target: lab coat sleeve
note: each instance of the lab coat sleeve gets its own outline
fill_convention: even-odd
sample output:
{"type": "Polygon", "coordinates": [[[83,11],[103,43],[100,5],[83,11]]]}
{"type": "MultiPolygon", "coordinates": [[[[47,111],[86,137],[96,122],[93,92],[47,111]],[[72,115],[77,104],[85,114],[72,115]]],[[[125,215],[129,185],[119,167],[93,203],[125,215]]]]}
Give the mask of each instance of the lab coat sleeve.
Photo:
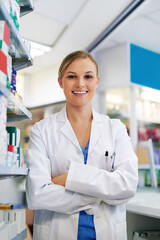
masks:
{"type": "Polygon", "coordinates": [[[51,170],[50,161],[47,156],[47,152],[45,148],[45,145],[39,131],[38,127],[35,125],[32,129],[30,135],[30,139],[29,148],[27,154],[27,161],[29,169],[29,174],[27,177],[26,190],[26,194],[27,198],[28,208],[35,210],[42,209],[71,214],[78,211],[89,209],[97,202],[97,199],[93,197],[87,196],[70,191],[66,190],[63,186],[57,185],[52,183],[51,178],[51,170]]]}
{"type": "Polygon", "coordinates": [[[138,180],[138,169],[137,158],[133,150],[130,140],[125,127],[121,122],[117,122],[119,126],[115,139],[115,152],[114,171],[110,172],[103,169],[99,169],[95,167],[88,165],[83,165],[79,163],[73,162],[71,163],[68,174],[65,188],[68,190],[96,197],[101,199],[105,202],[112,205],[116,205],[124,203],[131,199],[134,195],[136,191],[138,180]]]}

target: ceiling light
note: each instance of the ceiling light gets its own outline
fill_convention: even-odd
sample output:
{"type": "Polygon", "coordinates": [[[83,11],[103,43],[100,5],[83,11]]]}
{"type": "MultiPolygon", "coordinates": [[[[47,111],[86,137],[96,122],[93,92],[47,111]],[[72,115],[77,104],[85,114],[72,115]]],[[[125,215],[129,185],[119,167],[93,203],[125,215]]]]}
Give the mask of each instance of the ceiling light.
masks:
{"type": "Polygon", "coordinates": [[[26,44],[32,58],[34,58],[44,55],[46,53],[51,51],[52,49],[51,47],[34,42],[30,41],[29,41],[25,39],[24,40],[25,44],[26,44]]]}

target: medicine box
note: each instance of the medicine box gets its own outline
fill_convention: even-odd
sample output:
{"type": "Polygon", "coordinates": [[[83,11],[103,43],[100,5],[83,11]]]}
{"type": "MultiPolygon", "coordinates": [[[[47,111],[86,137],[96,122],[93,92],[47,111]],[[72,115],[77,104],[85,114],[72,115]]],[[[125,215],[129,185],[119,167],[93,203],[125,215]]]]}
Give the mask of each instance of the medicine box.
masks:
{"type": "Polygon", "coordinates": [[[4,21],[0,21],[0,40],[4,41],[7,45],[8,46],[9,46],[10,36],[10,30],[6,22],[4,21]]]}
{"type": "Polygon", "coordinates": [[[18,127],[11,126],[7,126],[6,129],[8,133],[8,143],[9,145],[13,145],[17,147],[19,147],[20,143],[20,129],[16,128],[18,127]]]}

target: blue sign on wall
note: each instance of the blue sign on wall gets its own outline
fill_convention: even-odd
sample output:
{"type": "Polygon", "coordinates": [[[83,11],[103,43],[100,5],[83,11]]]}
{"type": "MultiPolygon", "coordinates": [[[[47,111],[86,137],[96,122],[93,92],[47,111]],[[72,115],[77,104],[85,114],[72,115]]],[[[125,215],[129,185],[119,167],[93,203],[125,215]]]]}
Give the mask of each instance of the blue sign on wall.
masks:
{"type": "Polygon", "coordinates": [[[157,53],[143,48],[135,45],[134,44],[130,44],[130,76],[131,82],[137,84],[148,87],[160,90],[160,54],[157,53]]]}

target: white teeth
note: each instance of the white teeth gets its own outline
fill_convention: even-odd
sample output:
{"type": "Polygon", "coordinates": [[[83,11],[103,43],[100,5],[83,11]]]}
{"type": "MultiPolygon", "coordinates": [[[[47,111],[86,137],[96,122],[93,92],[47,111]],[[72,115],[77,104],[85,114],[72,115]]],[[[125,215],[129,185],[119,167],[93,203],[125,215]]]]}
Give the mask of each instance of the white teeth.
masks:
{"type": "Polygon", "coordinates": [[[79,94],[83,94],[88,92],[86,91],[73,91],[73,93],[79,94]]]}

